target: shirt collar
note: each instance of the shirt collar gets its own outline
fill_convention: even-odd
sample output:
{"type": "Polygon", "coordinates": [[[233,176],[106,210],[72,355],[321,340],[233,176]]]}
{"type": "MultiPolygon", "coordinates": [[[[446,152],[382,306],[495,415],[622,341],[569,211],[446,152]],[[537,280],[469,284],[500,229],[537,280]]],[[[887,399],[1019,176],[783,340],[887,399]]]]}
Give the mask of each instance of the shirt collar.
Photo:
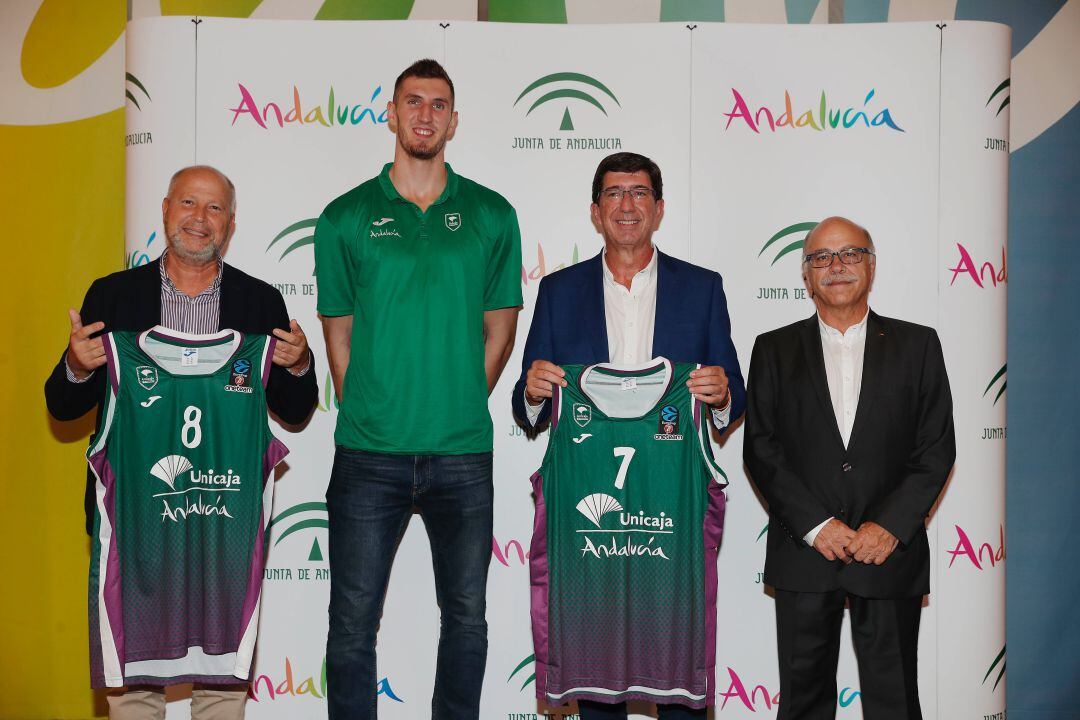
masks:
{"type": "MultiPolygon", "coordinates": [[[[167,272],[165,258],[169,251],[167,247],[159,259],[159,269],[163,287],[170,292],[176,294],[183,294],[174,284],[167,272]]],[[[223,272],[223,259],[218,255],[217,262],[217,275],[210,285],[195,297],[216,293],[219,291],[223,272]]]]}
{"type": "MultiPolygon", "coordinates": [[[[649,280],[655,275],[657,266],[658,255],[658,251],[654,245],[652,245],[652,255],[647,265],[635,274],[634,279],[639,279],[643,281],[649,280]]],[[[616,284],[614,275],[606,261],[607,249],[606,246],[602,251],[601,265],[603,269],[605,283],[616,284]]]]}
{"type": "MultiPolygon", "coordinates": [[[[393,166],[393,161],[385,164],[378,177],[380,186],[388,200],[394,201],[409,202],[401,196],[395,187],[390,176],[390,171],[393,166]]],[[[449,163],[444,163],[447,174],[447,182],[443,191],[432,205],[437,205],[455,197],[459,184],[459,178],[449,163]]]]}
{"type": "Polygon", "coordinates": [[[869,313],[869,307],[867,311],[859,322],[847,328],[844,333],[826,324],[818,314],[819,329],[822,337],[837,339],[852,339],[864,335],[869,313]]]}

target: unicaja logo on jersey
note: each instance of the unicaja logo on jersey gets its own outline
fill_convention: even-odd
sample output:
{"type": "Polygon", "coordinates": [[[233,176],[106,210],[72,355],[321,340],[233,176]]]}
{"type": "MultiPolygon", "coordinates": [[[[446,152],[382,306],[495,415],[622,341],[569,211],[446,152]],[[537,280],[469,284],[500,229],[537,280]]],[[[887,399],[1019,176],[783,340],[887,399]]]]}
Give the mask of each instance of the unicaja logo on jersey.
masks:
{"type": "Polygon", "coordinates": [[[460,213],[448,213],[444,215],[444,221],[447,228],[452,231],[456,231],[460,228],[462,223],[460,213]]]}
{"type": "Polygon", "coordinates": [[[162,458],[151,468],[150,474],[166,483],[170,490],[175,491],[175,478],[193,467],[190,462],[186,457],[179,455],[170,455],[162,458]]]}
{"type": "Polygon", "coordinates": [[[623,510],[622,506],[617,499],[609,495],[602,493],[596,493],[585,497],[577,504],[576,509],[580,512],[598,528],[601,527],[600,520],[604,515],[610,512],[623,510]]]}
{"type": "Polygon", "coordinates": [[[580,403],[574,403],[572,409],[574,421],[579,427],[585,427],[591,420],[591,406],[580,403]]]}
{"type": "Polygon", "coordinates": [[[181,455],[168,455],[156,462],[149,470],[150,475],[163,481],[168,487],[170,491],[153,494],[155,498],[161,498],[163,503],[162,520],[169,519],[175,523],[186,519],[191,515],[219,515],[232,518],[225,504],[223,492],[235,491],[242,479],[230,469],[223,473],[215,473],[213,467],[206,471],[194,470],[190,460],[181,455]],[[188,481],[192,487],[177,489],[176,482],[184,473],[189,473],[188,481]],[[210,492],[215,495],[208,501],[200,494],[188,496],[191,490],[210,492]],[[180,504],[170,505],[168,497],[176,497],[180,504]]]}

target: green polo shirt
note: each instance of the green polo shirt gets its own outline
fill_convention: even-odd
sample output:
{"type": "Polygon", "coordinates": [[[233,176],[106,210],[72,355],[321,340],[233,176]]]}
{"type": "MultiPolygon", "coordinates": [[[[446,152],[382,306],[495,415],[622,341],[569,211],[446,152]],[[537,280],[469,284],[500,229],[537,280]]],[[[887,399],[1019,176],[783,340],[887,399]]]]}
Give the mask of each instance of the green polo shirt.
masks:
{"type": "Polygon", "coordinates": [[[319,313],[325,316],[353,316],[351,348],[335,435],[335,443],[351,449],[385,453],[428,454],[458,454],[492,451],[493,431],[487,404],[487,386],[484,364],[483,312],[522,305],[520,236],[515,209],[499,194],[457,174],[447,164],[448,182],[442,195],[424,212],[398,194],[389,176],[391,163],[377,176],[331,202],[319,218],[314,235],[319,313]]]}

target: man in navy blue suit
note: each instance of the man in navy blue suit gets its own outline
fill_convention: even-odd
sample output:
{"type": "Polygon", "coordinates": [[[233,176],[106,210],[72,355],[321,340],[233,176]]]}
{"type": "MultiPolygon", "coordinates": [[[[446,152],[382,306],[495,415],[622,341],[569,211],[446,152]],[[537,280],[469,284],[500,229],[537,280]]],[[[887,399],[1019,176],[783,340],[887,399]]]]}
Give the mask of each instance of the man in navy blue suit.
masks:
{"type": "MultiPolygon", "coordinates": [[[[604,250],[595,257],[554,273],[541,281],[532,322],[524,350],[522,372],[512,396],[514,415],[528,428],[537,428],[549,419],[553,384],[566,385],[560,364],[589,364],[603,361],[633,366],[660,355],[676,362],[702,363],[687,384],[697,399],[711,406],[714,425],[722,430],[742,415],[745,405],[745,386],[730,333],[731,329],[721,275],[664,254],[654,247],[651,236],[659,228],[664,212],[661,171],[651,159],[623,151],[602,159],[592,182],[591,220],[604,240],[604,250]]],[[[625,705],[583,701],[579,703],[582,720],[610,720],[627,717],[625,705]]],[[[659,719],[705,718],[705,711],[674,704],[658,707],[659,719]]]]}

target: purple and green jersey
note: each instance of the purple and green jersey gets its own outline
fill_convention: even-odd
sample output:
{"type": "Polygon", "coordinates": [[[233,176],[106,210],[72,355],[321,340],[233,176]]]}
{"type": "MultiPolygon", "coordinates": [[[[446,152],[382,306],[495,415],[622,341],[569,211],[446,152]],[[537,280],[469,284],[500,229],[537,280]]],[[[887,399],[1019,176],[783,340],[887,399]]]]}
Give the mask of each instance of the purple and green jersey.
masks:
{"type": "Polygon", "coordinates": [[[275,340],[265,335],[247,336],[232,329],[209,335],[182,334],[159,326],[141,333],[116,332],[103,335],[108,379],[101,424],[86,455],[96,478],[96,500],[89,583],[89,610],[92,688],[139,684],[166,685],[185,682],[234,683],[248,678],[255,644],[266,543],[266,528],[271,512],[273,491],[272,470],[289,452],[269,431],[265,392],[275,340]]]}
{"type": "Polygon", "coordinates": [[[716,625],[716,561],[723,523],[726,477],[714,461],[709,438],[709,409],[694,399],[685,385],[694,364],[674,364],[661,357],[639,366],[563,365],[567,388],[555,388],[548,445],[542,465],[532,479],[537,507],[530,562],[537,696],[553,706],[584,699],[612,702],[639,700],[705,707],[713,695],[716,625]]]}

